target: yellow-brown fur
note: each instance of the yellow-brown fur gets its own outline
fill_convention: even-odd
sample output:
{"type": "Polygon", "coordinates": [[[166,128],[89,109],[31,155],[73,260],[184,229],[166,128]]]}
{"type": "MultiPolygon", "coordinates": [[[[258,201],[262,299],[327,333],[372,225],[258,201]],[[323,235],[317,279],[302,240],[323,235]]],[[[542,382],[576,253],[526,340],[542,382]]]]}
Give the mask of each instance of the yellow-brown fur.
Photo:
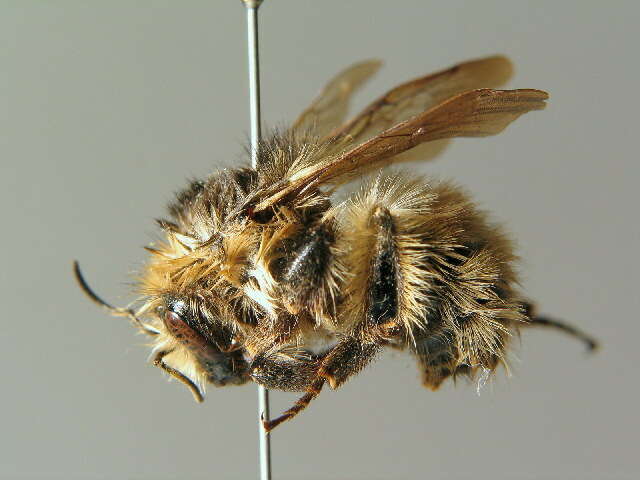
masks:
{"type": "MultiPolygon", "coordinates": [[[[283,299],[271,265],[287,252],[281,245],[301,231],[298,215],[286,208],[268,225],[257,228],[244,219],[233,225],[219,224],[219,228],[232,232],[216,245],[208,238],[197,239],[186,234],[190,231],[202,231],[202,226],[177,224],[180,231],[165,230],[166,241],[156,246],[141,279],[141,292],[148,301],[142,312],[151,311],[167,294],[190,298],[194,311],[205,311],[231,327],[245,341],[249,355],[254,355],[262,348],[277,348],[286,352],[292,344],[304,352],[306,340],[315,336],[343,335],[357,328],[364,315],[370,254],[376,233],[371,228],[372,211],[383,206],[394,218],[402,286],[397,323],[401,325],[409,348],[416,349],[415,338],[436,332],[453,332],[457,357],[450,365],[452,373],[460,365],[493,368],[502,355],[513,322],[524,320],[518,299],[513,297],[511,287],[516,280],[512,264],[515,259],[509,242],[498,227],[489,225],[465,195],[451,184],[441,182],[431,186],[423,179],[409,179],[398,174],[378,176],[345,202],[317,216],[323,222],[330,218],[337,230],[332,252],[333,263],[325,274],[320,288],[306,305],[295,310],[283,299]],[[298,315],[296,326],[279,345],[269,345],[281,332],[280,322],[289,322],[290,315],[298,315]],[[257,311],[263,328],[242,322],[237,309],[238,304],[244,309],[257,311]],[[244,274],[251,277],[242,288],[241,279],[244,274]],[[502,297],[492,290],[499,287],[502,297]]],[[[187,352],[179,349],[168,360],[177,370],[197,373],[198,369],[187,352]]],[[[160,321],[152,325],[162,332],[155,344],[165,346],[169,341],[160,321]]]]}
{"type": "MultiPolygon", "coordinates": [[[[519,325],[537,321],[516,289],[513,246],[501,229],[488,221],[461,189],[448,182],[435,182],[399,174],[380,173],[342,203],[333,204],[333,188],[374,169],[407,157],[402,153],[424,142],[437,141],[435,152],[444,146],[442,139],[458,136],[477,136],[497,134],[521,114],[544,107],[546,93],[535,90],[489,90],[508,78],[512,66],[503,56],[468,62],[395,88],[344,125],[323,125],[327,120],[342,122],[341,103],[378,68],[375,62],[360,64],[341,73],[288,132],[274,134],[261,145],[257,167],[216,171],[206,180],[192,182],[169,208],[171,219],[158,221],[166,238],[147,249],[152,255],[138,278],[142,305],[137,312],[113,308],[94,295],[76,270],[83,289],[96,301],[116,314],[130,316],[144,332],[153,336],[154,363],[189,386],[198,401],[206,383],[220,386],[255,381],[271,388],[306,392],[296,405],[266,426],[270,429],[300,412],[321,390],[326,381],[335,389],[367,365],[384,346],[409,350],[416,357],[424,385],[435,390],[446,378],[492,371],[503,361],[510,337],[519,325]]],[[[537,322],[580,335],[576,331],[546,318],[537,322]]]]}

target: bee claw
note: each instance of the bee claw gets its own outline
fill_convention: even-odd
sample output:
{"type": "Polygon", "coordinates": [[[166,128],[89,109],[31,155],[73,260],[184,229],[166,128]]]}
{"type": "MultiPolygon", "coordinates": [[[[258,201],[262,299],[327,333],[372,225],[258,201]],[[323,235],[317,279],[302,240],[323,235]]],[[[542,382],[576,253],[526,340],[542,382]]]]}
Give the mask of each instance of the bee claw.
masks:
{"type": "Polygon", "coordinates": [[[336,379],[332,374],[328,373],[324,367],[321,367],[319,371],[318,370],[318,375],[323,378],[329,383],[330,387],[334,390],[338,387],[338,383],[336,379]]]}
{"type": "Polygon", "coordinates": [[[264,413],[261,413],[260,417],[260,421],[265,432],[265,433],[269,434],[270,432],[276,425],[273,425],[273,422],[268,421],[264,419],[264,413]]]}

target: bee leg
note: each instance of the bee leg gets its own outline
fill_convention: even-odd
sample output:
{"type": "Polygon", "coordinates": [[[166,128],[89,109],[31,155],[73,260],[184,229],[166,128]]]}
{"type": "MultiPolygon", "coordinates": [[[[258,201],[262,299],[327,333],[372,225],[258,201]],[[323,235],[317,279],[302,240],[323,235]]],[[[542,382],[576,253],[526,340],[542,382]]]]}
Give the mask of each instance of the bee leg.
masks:
{"type": "Polygon", "coordinates": [[[325,382],[325,378],[319,377],[312,384],[307,387],[305,395],[298,399],[294,405],[277,418],[269,421],[262,420],[264,429],[268,432],[272,430],[277,426],[295,416],[307,407],[312,400],[320,393],[325,382]]]}
{"type": "Polygon", "coordinates": [[[395,239],[396,230],[393,217],[388,209],[382,206],[377,206],[371,211],[370,224],[373,228],[374,241],[372,247],[373,253],[368,274],[369,280],[363,300],[365,304],[364,319],[355,329],[351,336],[345,338],[330,351],[322,360],[319,374],[327,380],[333,389],[338,388],[352,375],[363,369],[374,357],[384,342],[401,334],[402,330],[397,322],[399,311],[400,284],[398,267],[399,255],[395,239]]]}
{"type": "MultiPolygon", "coordinates": [[[[306,389],[306,394],[297,401],[294,406],[272,421],[264,423],[265,429],[269,430],[300,413],[320,392],[325,382],[329,382],[331,388],[338,388],[352,375],[364,368],[374,357],[386,337],[397,335],[400,331],[395,321],[398,314],[398,275],[397,270],[398,254],[394,238],[394,228],[393,219],[388,209],[380,206],[372,211],[371,219],[376,231],[374,252],[366,301],[365,317],[360,325],[356,327],[353,333],[342,340],[324,355],[317,365],[315,376],[306,389]]],[[[299,250],[299,255],[288,271],[311,273],[314,268],[322,268],[321,255],[309,256],[310,252],[324,250],[328,251],[329,238],[324,235],[320,242],[320,234],[315,232],[308,243],[299,250]],[[304,269],[296,263],[308,264],[304,269]]]]}
{"type": "Polygon", "coordinates": [[[592,337],[578,328],[564,322],[546,317],[536,315],[534,305],[530,303],[523,303],[524,311],[528,318],[528,322],[523,325],[535,327],[537,326],[554,328],[574,337],[583,342],[589,351],[595,351],[598,347],[598,342],[592,337]]]}
{"type": "Polygon", "coordinates": [[[318,304],[326,304],[327,302],[322,295],[326,291],[324,287],[333,256],[331,251],[331,247],[334,241],[334,233],[330,224],[326,223],[319,223],[305,232],[300,240],[298,247],[282,269],[279,283],[281,287],[286,308],[293,314],[297,314],[301,311],[317,308],[318,304]]]}
{"type": "Polygon", "coordinates": [[[415,352],[421,372],[422,382],[424,386],[434,391],[438,389],[442,382],[455,373],[456,369],[457,351],[456,347],[451,336],[443,333],[415,339],[415,352]]]}
{"type": "Polygon", "coordinates": [[[317,374],[327,380],[332,389],[336,389],[346,382],[348,378],[362,370],[374,357],[379,350],[379,344],[372,341],[366,341],[357,337],[350,337],[337,344],[322,360],[317,374]]]}
{"type": "Polygon", "coordinates": [[[555,328],[581,340],[587,347],[588,351],[594,351],[599,347],[598,341],[579,329],[573,326],[563,322],[545,317],[534,317],[529,319],[527,326],[538,326],[555,328]]]}
{"type": "MultiPolygon", "coordinates": [[[[283,361],[279,363],[274,360],[267,366],[263,360],[260,367],[263,373],[268,371],[273,387],[292,390],[306,384],[305,394],[290,408],[278,417],[268,422],[263,421],[264,428],[269,431],[284,422],[292,418],[306,408],[310,403],[321,391],[327,380],[332,388],[336,388],[346,381],[348,377],[356,373],[369,363],[379,348],[376,343],[364,343],[357,337],[348,337],[331,349],[320,361],[291,363],[283,361]]],[[[259,383],[265,383],[264,379],[259,383]]]]}
{"type": "Polygon", "coordinates": [[[285,391],[304,392],[313,382],[317,377],[318,361],[313,358],[297,358],[293,355],[285,354],[281,352],[275,352],[273,353],[261,353],[254,358],[249,368],[250,374],[253,380],[267,388],[285,391]]]}
{"type": "Polygon", "coordinates": [[[393,324],[399,310],[398,306],[400,293],[398,265],[399,261],[398,249],[395,243],[395,230],[394,219],[387,208],[377,206],[371,214],[371,222],[376,228],[375,248],[370,271],[366,302],[366,327],[373,328],[389,323],[393,324]]]}
{"type": "Polygon", "coordinates": [[[193,395],[196,402],[201,403],[204,399],[202,394],[199,388],[192,380],[182,373],[164,363],[163,358],[172,352],[171,350],[168,351],[164,350],[157,353],[154,357],[153,364],[157,366],[170,375],[185,384],[189,389],[193,395]]]}
{"type": "MultiPolygon", "coordinates": [[[[279,350],[279,346],[286,345],[299,324],[299,317],[284,312],[276,318],[264,321],[259,323],[252,333],[245,338],[241,343],[242,347],[251,359],[251,363],[256,362],[259,356],[265,361],[278,358],[278,353],[284,353],[279,350]]],[[[297,358],[294,354],[292,358],[297,358]]]]}

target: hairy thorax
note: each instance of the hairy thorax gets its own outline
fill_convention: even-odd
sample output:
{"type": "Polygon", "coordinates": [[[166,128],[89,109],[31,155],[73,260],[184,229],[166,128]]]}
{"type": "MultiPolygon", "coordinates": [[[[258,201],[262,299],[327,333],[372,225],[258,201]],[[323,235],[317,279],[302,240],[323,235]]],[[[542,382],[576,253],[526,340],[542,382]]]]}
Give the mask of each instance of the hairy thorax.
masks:
{"type": "Polygon", "coordinates": [[[242,345],[244,358],[250,360],[256,353],[274,347],[283,355],[319,356],[332,348],[341,337],[351,335],[365,323],[381,325],[381,332],[388,331],[388,344],[413,346],[418,352],[428,337],[453,338],[458,352],[454,363],[493,366],[501,356],[512,321],[522,320],[510,285],[515,281],[511,244],[497,227],[490,225],[458,188],[444,182],[432,185],[422,179],[411,179],[395,175],[378,177],[347,200],[333,207],[326,195],[317,189],[299,200],[276,207],[261,219],[252,218],[251,192],[259,186],[253,170],[241,169],[220,171],[204,182],[193,182],[170,208],[172,218],[161,222],[166,240],[149,249],[153,254],[142,276],[142,290],[150,309],[164,303],[168,297],[179,298],[204,331],[226,329],[225,346],[242,345]]]}

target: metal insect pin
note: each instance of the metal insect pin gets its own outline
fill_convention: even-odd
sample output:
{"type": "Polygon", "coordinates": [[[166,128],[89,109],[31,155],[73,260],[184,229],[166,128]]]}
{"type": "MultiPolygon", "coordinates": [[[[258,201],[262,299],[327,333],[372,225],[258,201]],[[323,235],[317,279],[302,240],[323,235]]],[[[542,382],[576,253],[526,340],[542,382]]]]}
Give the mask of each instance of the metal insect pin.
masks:
{"type": "MultiPolygon", "coordinates": [[[[241,0],[245,4],[247,19],[247,40],[249,87],[250,119],[251,126],[250,137],[251,164],[254,170],[257,166],[261,135],[260,88],[258,17],[258,9],[264,0],[241,0]]],[[[271,451],[269,431],[265,427],[265,422],[270,422],[269,405],[269,392],[264,385],[258,384],[259,447],[260,480],[271,480],[271,451]]]]}

